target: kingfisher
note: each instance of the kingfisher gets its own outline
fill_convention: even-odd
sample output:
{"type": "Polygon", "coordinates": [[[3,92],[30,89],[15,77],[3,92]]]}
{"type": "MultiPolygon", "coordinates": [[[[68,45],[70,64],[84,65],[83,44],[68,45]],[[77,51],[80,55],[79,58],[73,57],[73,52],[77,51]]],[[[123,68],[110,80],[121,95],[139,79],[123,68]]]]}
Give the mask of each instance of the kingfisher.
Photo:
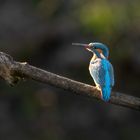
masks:
{"type": "Polygon", "coordinates": [[[109,62],[108,58],[109,54],[109,50],[107,46],[105,44],[97,42],[92,42],[94,43],[85,44],[77,43],[73,43],[73,45],[78,45],[83,46],[89,51],[93,53],[93,57],[91,58],[89,66],[89,70],[90,74],[94,81],[97,89],[100,91],[101,95],[101,99],[105,101],[106,102],[108,102],[110,99],[112,87],[114,86],[114,72],[112,64],[109,62]]]}

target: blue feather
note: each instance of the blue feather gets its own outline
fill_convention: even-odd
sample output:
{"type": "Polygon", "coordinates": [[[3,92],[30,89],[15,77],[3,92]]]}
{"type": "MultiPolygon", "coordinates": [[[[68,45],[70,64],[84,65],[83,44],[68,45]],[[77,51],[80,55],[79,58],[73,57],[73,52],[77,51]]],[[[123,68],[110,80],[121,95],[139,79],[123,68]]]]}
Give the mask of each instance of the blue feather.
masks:
{"type": "Polygon", "coordinates": [[[111,85],[110,80],[111,82],[110,78],[111,78],[109,74],[108,68],[110,67],[109,63],[106,59],[102,59],[102,64],[105,70],[105,76],[104,74],[105,78],[105,85],[102,87],[101,85],[102,97],[104,101],[108,101],[110,98],[111,90],[110,86],[111,88],[111,85]]]}
{"type": "Polygon", "coordinates": [[[95,43],[90,43],[89,46],[88,51],[89,49],[92,53],[93,51],[93,56],[90,62],[89,69],[91,75],[96,85],[101,91],[101,97],[105,102],[109,101],[111,93],[111,90],[114,85],[114,73],[113,68],[111,64],[108,60],[109,51],[107,46],[103,44],[98,42],[93,42],[95,43]],[[98,51],[98,49],[102,51],[103,52],[98,51]]]}
{"type": "Polygon", "coordinates": [[[107,102],[109,101],[111,92],[111,88],[107,87],[103,87],[102,89],[101,87],[101,95],[103,96],[101,96],[104,101],[107,102]]]}
{"type": "Polygon", "coordinates": [[[106,59],[96,58],[96,59],[91,61],[90,63],[89,70],[91,75],[94,80],[96,85],[100,87],[101,91],[101,96],[103,100],[107,102],[108,101],[109,101],[111,93],[112,86],[114,85],[114,75],[112,70],[112,66],[108,60],[106,59]]]}

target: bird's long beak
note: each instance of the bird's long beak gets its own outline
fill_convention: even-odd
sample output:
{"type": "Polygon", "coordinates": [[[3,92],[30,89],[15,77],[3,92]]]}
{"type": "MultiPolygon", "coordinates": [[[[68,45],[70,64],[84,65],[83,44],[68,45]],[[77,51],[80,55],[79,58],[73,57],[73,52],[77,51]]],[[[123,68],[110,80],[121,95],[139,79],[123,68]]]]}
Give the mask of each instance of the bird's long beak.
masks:
{"type": "Polygon", "coordinates": [[[91,51],[89,44],[76,43],[72,43],[72,45],[81,46],[85,47],[88,51],[91,51]]]}

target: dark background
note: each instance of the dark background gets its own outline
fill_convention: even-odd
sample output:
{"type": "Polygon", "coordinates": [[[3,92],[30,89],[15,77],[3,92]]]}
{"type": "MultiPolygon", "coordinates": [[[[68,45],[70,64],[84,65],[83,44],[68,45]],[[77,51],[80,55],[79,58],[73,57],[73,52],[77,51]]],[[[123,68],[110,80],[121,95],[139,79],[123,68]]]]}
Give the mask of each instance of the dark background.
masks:
{"type": "MultiPolygon", "coordinates": [[[[86,51],[82,47],[72,46],[71,42],[89,43],[95,41],[102,42],[109,46],[110,52],[110,56],[109,58],[114,67],[115,73],[115,86],[113,90],[116,91],[123,92],[130,95],[140,97],[140,11],[140,0],[123,0],[64,0],[0,0],[0,50],[13,56],[15,60],[24,62],[26,61],[33,65],[41,68],[67,77],[79,81],[89,84],[95,84],[89,74],[88,65],[92,54],[86,51]]],[[[140,113],[133,110],[105,103],[95,100],[91,100],[50,86],[31,81],[20,82],[17,86],[13,87],[8,86],[2,79],[0,82],[0,140],[86,140],[100,140],[104,139],[109,140],[140,140],[140,113]]]]}

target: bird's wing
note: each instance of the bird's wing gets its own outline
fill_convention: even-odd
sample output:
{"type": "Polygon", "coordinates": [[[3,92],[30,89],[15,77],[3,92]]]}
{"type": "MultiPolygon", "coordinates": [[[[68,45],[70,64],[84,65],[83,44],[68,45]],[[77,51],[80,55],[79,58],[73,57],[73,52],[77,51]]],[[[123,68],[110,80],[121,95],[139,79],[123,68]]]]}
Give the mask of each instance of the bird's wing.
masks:
{"type": "Polygon", "coordinates": [[[109,70],[110,80],[111,86],[113,87],[115,83],[114,78],[114,71],[113,67],[111,63],[109,63],[108,72],[109,70]]]}
{"type": "Polygon", "coordinates": [[[104,59],[105,60],[99,59],[101,60],[97,59],[93,62],[95,63],[91,63],[89,67],[90,73],[96,84],[98,84],[102,87],[108,85],[108,83],[111,87],[114,86],[114,75],[113,68],[110,62],[109,61],[104,59]]]}

